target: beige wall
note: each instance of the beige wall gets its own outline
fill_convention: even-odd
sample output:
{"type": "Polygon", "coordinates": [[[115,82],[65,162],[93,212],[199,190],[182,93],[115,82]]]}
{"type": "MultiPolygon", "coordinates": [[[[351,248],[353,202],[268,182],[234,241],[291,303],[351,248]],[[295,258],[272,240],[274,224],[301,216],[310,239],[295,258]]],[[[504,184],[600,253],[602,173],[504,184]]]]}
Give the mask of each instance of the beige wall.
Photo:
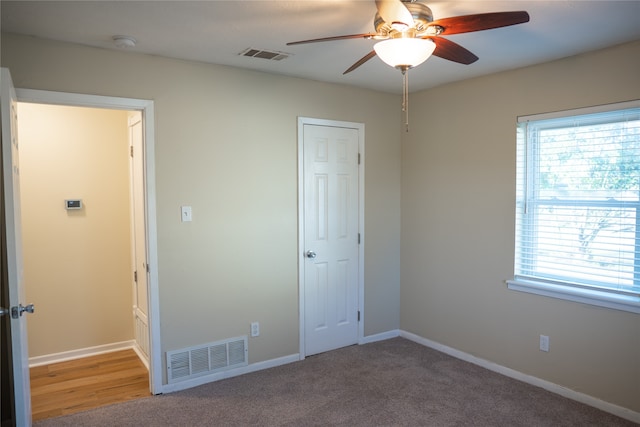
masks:
{"type": "Polygon", "coordinates": [[[365,123],[365,336],[399,328],[400,208],[400,119],[397,96],[347,87],[211,65],[92,48],[25,37],[2,34],[2,66],[10,68],[16,87],[148,99],[155,100],[156,171],[161,340],[162,352],[249,333],[250,321],[260,321],[261,336],[249,340],[249,362],[253,363],[298,353],[297,212],[297,116],[303,116],[365,123]],[[180,223],[180,205],[192,205],[193,223],[180,223]]]}
{"type": "Polygon", "coordinates": [[[18,108],[19,120],[18,134],[20,139],[21,192],[25,287],[27,300],[36,305],[36,315],[28,316],[29,356],[35,357],[125,341],[133,340],[129,174],[127,112],[21,103],[18,108]],[[65,210],[64,199],[81,198],[85,207],[80,210],[65,210]]]}
{"type": "Polygon", "coordinates": [[[598,105],[640,98],[640,41],[617,47],[553,62],[452,84],[412,95],[411,133],[404,138],[402,158],[402,236],[401,329],[508,367],[633,410],[640,411],[640,315],[508,290],[504,281],[513,275],[514,236],[516,116],[598,105]],[[538,350],[540,333],[550,336],[550,351],[546,353],[538,350]]]}
{"type": "Polygon", "coordinates": [[[16,87],[154,99],[156,114],[156,164],[162,351],[248,333],[249,321],[261,321],[261,337],[250,339],[250,363],[298,352],[296,196],[296,116],[305,116],[361,122],[366,126],[365,335],[401,329],[639,412],[640,322],[637,315],[509,291],[503,281],[513,275],[516,116],[639,98],[638,43],[412,94],[411,133],[402,133],[398,97],[359,89],[223,67],[90,48],[2,34],[2,64],[11,69],[16,87]],[[179,205],[193,205],[193,223],[179,223],[179,205]],[[551,352],[543,353],[537,350],[539,333],[551,336],[551,352]]]}

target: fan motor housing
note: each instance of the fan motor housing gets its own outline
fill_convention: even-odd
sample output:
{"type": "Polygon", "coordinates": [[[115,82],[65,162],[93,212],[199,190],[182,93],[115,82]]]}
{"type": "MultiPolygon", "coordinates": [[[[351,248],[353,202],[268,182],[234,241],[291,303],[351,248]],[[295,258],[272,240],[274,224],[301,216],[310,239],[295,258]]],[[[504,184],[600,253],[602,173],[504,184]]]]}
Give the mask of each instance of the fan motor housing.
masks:
{"type": "MultiPolygon", "coordinates": [[[[407,2],[403,1],[404,6],[408,9],[412,16],[414,21],[416,32],[419,33],[426,30],[429,23],[433,22],[433,15],[431,9],[423,3],[417,2],[407,2]]],[[[374,27],[377,33],[381,35],[387,35],[392,32],[391,23],[386,23],[377,12],[374,19],[374,27]]]]}

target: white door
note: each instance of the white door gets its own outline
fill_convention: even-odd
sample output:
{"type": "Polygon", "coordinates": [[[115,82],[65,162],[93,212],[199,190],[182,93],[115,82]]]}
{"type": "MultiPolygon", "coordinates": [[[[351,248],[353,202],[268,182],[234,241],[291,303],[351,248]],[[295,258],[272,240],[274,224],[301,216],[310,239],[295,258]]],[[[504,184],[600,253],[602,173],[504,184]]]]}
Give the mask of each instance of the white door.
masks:
{"type": "Polygon", "coordinates": [[[304,355],[311,355],[358,343],[359,247],[359,212],[358,129],[351,128],[304,124],[303,135],[304,240],[303,244],[304,272],[304,355]]]}
{"type": "Polygon", "coordinates": [[[149,367],[149,337],[148,314],[148,278],[146,239],[145,208],[144,163],[143,125],[141,112],[135,111],[129,119],[129,135],[131,147],[131,169],[132,225],[132,253],[134,270],[133,275],[134,279],[133,302],[134,332],[137,352],[147,367],[149,367]]]}
{"type": "Polygon", "coordinates": [[[18,426],[31,426],[31,419],[30,382],[28,360],[26,320],[23,314],[33,310],[25,310],[30,306],[22,307],[25,300],[23,281],[23,274],[19,180],[19,164],[17,130],[17,100],[8,69],[2,67],[0,77],[0,104],[2,127],[2,157],[4,213],[3,230],[6,240],[6,248],[8,287],[10,314],[11,346],[13,369],[13,382],[15,397],[15,421],[18,426]]]}

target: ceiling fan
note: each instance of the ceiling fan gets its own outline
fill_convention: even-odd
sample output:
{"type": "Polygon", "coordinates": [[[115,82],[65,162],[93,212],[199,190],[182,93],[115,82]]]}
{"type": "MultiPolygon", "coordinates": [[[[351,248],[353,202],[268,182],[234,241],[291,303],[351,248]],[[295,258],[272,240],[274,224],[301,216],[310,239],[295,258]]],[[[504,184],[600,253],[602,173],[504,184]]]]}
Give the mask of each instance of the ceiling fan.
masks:
{"type": "Polygon", "coordinates": [[[400,69],[403,75],[403,109],[406,113],[406,123],[408,127],[408,83],[407,70],[421,64],[432,55],[454,62],[467,65],[479,60],[477,56],[460,45],[445,38],[443,36],[493,29],[529,22],[529,14],[524,11],[500,12],[466,15],[435,20],[429,7],[416,0],[375,0],[377,11],[374,18],[375,33],[355,34],[304,40],[287,43],[288,46],[311,43],[361,38],[379,40],[373,50],[357,61],[342,74],[350,73],[376,56],[392,67],[400,69]]]}

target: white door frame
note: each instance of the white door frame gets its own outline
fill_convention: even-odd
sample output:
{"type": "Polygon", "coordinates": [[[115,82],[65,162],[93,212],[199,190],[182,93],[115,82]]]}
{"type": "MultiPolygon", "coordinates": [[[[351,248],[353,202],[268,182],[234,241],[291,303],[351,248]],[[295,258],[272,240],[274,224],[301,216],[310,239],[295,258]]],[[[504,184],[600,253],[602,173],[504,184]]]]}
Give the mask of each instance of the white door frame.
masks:
{"type": "Polygon", "coordinates": [[[297,131],[298,147],[298,273],[299,295],[299,349],[300,361],[306,357],[305,348],[305,285],[304,275],[305,257],[304,235],[305,223],[304,200],[304,125],[313,125],[356,129],[358,133],[358,150],[360,161],[358,172],[359,183],[358,188],[358,226],[360,235],[358,273],[358,308],[360,315],[358,327],[358,343],[362,344],[364,335],[364,321],[365,317],[364,308],[364,200],[364,145],[364,124],[360,123],[303,117],[298,117],[297,131]]]}
{"type": "Polygon", "coordinates": [[[18,102],[26,102],[46,104],[101,108],[120,110],[137,110],[142,112],[145,154],[146,214],[146,228],[149,273],[148,279],[149,311],[150,367],[149,374],[150,391],[154,394],[162,394],[162,361],[161,356],[158,269],[155,176],[155,147],[154,102],[149,100],[91,95],[16,88],[18,102]]]}

